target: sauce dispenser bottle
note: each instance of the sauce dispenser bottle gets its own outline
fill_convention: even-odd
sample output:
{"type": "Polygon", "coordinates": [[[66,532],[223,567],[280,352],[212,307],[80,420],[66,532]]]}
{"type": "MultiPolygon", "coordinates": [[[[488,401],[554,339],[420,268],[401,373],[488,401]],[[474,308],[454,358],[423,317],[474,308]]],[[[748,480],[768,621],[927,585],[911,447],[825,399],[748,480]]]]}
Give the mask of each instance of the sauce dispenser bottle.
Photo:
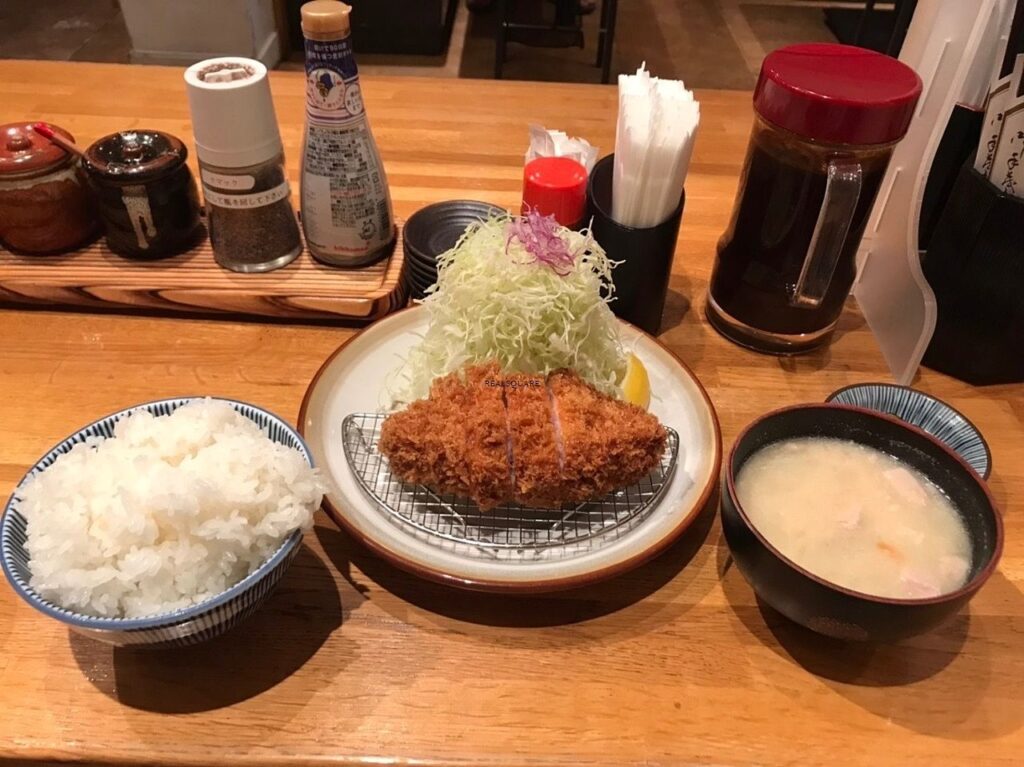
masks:
{"type": "Polygon", "coordinates": [[[314,257],[324,263],[337,266],[357,266],[373,261],[389,252],[395,237],[395,226],[390,194],[383,165],[365,113],[350,36],[350,6],[336,0],[314,0],[301,6],[301,20],[305,41],[307,89],[306,124],[303,143],[301,182],[301,215],[307,246],[314,257]]]}
{"type": "Polygon", "coordinates": [[[719,243],[705,311],[710,324],[727,338],[743,346],[766,353],[797,354],[829,343],[856,274],[855,255],[894,148],[909,128],[922,88],[921,79],[911,68],[897,60],[869,50],[834,44],[800,44],[779,49],[766,56],[754,95],[754,125],[731,220],[719,243]]]}

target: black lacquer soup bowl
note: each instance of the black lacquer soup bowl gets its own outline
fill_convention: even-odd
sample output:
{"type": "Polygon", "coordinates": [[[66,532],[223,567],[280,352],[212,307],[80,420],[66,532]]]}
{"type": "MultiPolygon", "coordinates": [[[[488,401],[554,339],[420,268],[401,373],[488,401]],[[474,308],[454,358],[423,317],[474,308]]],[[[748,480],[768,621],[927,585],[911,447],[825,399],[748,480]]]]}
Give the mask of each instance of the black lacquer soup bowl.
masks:
{"type": "Polygon", "coordinates": [[[721,513],[724,533],[736,565],[763,601],[795,622],[817,632],[837,638],[873,641],[894,641],[928,631],[960,611],[994,571],[1003,547],[1003,527],[1000,515],[984,481],[953,451],[921,430],[888,416],[855,407],[830,404],[808,404],[777,410],[757,419],[737,438],[723,471],[721,513]],[[900,599],[867,595],[828,582],[787,559],[758,531],[739,503],[734,481],[745,463],[755,452],[776,441],[802,437],[825,437],[851,440],[890,454],[921,473],[946,493],[966,525],[972,544],[972,566],[966,583],[958,590],[932,598],[900,599]]]}

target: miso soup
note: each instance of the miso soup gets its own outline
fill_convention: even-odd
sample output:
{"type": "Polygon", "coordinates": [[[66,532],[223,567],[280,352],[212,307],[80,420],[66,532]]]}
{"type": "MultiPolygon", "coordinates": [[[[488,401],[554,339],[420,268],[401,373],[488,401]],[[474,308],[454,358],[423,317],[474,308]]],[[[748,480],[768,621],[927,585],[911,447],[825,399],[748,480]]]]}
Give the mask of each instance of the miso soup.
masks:
{"type": "Polygon", "coordinates": [[[851,441],[827,438],[800,438],[781,441],[761,449],[747,460],[735,481],[739,502],[751,522],[772,546],[797,565],[831,583],[866,594],[896,598],[928,598],[957,590],[967,581],[971,566],[971,547],[966,526],[948,498],[920,472],[884,452],[851,441]]]}

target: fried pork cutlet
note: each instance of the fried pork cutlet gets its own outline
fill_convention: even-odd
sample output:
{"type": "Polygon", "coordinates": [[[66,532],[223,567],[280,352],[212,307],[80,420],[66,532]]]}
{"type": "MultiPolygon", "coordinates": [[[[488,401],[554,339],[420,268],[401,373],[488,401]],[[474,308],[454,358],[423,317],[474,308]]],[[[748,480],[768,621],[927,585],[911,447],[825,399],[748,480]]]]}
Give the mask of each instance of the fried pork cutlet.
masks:
{"type": "Polygon", "coordinates": [[[408,483],[421,484],[443,493],[466,495],[471,493],[471,488],[464,480],[466,474],[460,452],[451,448],[464,440],[463,425],[460,412],[455,401],[449,398],[433,398],[433,392],[431,398],[414,402],[404,410],[389,417],[382,426],[378,448],[388,457],[393,474],[408,483]]]}
{"type": "Polygon", "coordinates": [[[531,499],[548,497],[556,493],[560,483],[560,467],[557,459],[558,449],[549,407],[549,398],[543,377],[520,374],[505,375],[504,391],[508,417],[508,434],[514,478],[515,500],[526,503],[531,499]]]}
{"type": "Polygon", "coordinates": [[[642,479],[656,467],[664,451],[667,433],[655,417],[643,410],[600,393],[571,371],[557,371],[546,379],[523,374],[502,375],[495,363],[464,368],[435,382],[428,397],[385,419],[378,448],[389,460],[393,474],[405,482],[422,484],[439,492],[467,495],[484,511],[509,500],[536,506],[556,506],[594,499],[642,479]]]}
{"type": "Polygon", "coordinates": [[[562,502],[581,501],[602,496],[616,489],[633,484],[647,476],[657,465],[664,451],[667,433],[656,417],[636,405],[617,400],[593,389],[574,372],[563,370],[550,375],[547,382],[553,407],[553,420],[560,434],[563,451],[562,474],[562,502]]]}
{"type": "Polygon", "coordinates": [[[506,415],[501,386],[502,376],[497,365],[482,365],[451,374],[434,381],[428,399],[414,402],[408,408],[389,417],[382,426],[379,448],[388,458],[393,473],[406,482],[424,485],[440,492],[468,495],[483,508],[493,507],[511,495],[506,415]]]}
{"type": "Polygon", "coordinates": [[[510,471],[510,445],[507,437],[508,429],[500,369],[495,363],[487,366],[473,366],[465,370],[465,381],[461,389],[461,397],[456,400],[459,411],[457,418],[462,421],[462,440],[449,446],[450,452],[461,452],[463,464],[462,479],[471,490],[470,495],[481,507],[488,508],[499,504],[509,496],[513,488],[510,471]]]}

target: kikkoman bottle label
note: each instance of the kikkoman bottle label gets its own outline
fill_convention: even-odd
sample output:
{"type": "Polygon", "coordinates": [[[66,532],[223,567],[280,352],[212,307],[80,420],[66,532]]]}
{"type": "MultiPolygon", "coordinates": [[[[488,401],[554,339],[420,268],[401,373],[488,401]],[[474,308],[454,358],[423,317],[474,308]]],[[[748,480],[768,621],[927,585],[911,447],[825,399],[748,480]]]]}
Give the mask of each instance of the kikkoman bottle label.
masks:
{"type": "Polygon", "coordinates": [[[330,40],[306,39],[307,123],[304,141],[301,197],[302,221],[309,247],[316,258],[340,265],[356,265],[381,252],[393,240],[395,227],[386,176],[366,117],[350,37],[330,40]]]}

